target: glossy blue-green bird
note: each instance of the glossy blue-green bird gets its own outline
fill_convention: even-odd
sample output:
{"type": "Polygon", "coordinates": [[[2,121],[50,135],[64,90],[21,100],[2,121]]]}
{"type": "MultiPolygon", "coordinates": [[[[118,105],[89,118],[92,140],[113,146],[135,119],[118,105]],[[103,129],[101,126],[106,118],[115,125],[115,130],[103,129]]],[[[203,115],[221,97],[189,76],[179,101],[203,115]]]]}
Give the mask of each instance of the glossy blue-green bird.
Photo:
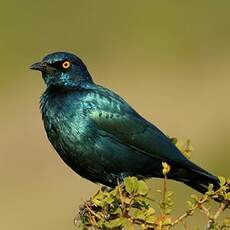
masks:
{"type": "Polygon", "coordinates": [[[100,183],[112,187],[116,185],[118,180],[122,181],[125,176],[135,176],[139,178],[163,177],[162,170],[162,162],[167,162],[171,167],[168,178],[182,182],[192,187],[201,193],[205,193],[210,182],[214,184],[215,188],[219,187],[219,180],[213,175],[193,163],[185,157],[175,146],[168,137],[161,132],[158,128],[146,120],[133,109],[130,105],[114,92],[99,85],[95,84],[85,65],[80,58],[72,54],[64,52],[58,52],[47,55],[42,61],[32,65],[31,69],[42,71],[42,75],[47,87],[41,98],[40,106],[45,129],[49,140],[65,163],[81,176],[93,182],[100,183]]]}

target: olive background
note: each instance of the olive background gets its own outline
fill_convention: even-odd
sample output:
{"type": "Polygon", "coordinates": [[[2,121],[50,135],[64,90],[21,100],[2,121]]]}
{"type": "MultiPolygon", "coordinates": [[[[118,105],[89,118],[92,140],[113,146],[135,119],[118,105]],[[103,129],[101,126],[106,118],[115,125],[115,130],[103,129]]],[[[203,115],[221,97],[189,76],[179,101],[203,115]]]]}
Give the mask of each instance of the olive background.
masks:
{"type": "MultiPolygon", "coordinates": [[[[156,125],[168,135],[177,137],[181,140],[191,139],[194,150],[192,160],[201,166],[217,175],[230,176],[229,164],[230,160],[230,106],[230,2],[222,0],[218,1],[175,1],[129,0],[123,1],[89,0],[55,1],[1,0],[0,5],[0,103],[1,107],[0,120],[0,229],[16,230],[46,230],[77,229],[73,224],[73,220],[78,210],[78,205],[96,192],[99,187],[77,175],[66,166],[55,152],[47,140],[39,111],[39,98],[45,87],[40,73],[31,71],[28,66],[38,61],[46,54],[56,51],[69,51],[78,55],[83,59],[96,82],[115,91],[124,98],[141,114],[156,125]]],[[[194,191],[181,183],[169,182],[169,189],[175,191],[175,216],[183,212],[186,206],[185,202],[194,191]]],[[[196,216],[188,222],[188,226],[202,226],[206,219],[196,216]]],[[[161,187],[162,181],[158,179],[151,179],[148,183],[153,190],[161,187]]]]}

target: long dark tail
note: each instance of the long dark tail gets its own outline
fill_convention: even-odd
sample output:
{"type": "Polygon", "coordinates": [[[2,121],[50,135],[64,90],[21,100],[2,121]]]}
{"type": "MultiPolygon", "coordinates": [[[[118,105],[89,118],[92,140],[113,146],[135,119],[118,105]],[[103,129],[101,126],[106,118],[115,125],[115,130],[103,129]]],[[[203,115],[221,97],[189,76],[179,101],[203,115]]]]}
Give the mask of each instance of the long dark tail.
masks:
{"type": "Polygon", "coordinates": [[[200,176],[196,178],[198,179],[190,179],[189,181],[183,182],[187,185],[191,187],[201,193],[204,194],[208,191],[208,188],[209,184],[213,184],[213,189],[216,190],[220,187],[220,183],[218,179],[213,176],[211,177],[207,175],[202,175],[204,174],[200,175],[198,175],[200,176]]]}
{"type": "Polygon", "coordinates": [[[191,161],[187,161],[183,168],[182,167],[174,171],[174,179],[175,179],[182,182],[196,190],[201,193],[204,194],[208,191],[208,188],[209,184],[213,184],[213,189],[215,190],[219,189],[220,185],[220,182],[218,178],[207,171],[198,166],[192,162],[191,161]]]}

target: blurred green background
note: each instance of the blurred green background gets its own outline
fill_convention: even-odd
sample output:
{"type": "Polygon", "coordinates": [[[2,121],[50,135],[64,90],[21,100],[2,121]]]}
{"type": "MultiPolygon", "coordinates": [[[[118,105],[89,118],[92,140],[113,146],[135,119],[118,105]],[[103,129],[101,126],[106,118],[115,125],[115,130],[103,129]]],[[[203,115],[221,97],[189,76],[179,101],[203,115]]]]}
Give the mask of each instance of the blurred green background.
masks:
{"type": "MultiPolygon", "coordinates": [[[[62,1],[31,1],[27,0],[17,1],[1,1],[0,3],[0,64],[1,68],[0,81],[1,126],[0,138],[1,142],[0,159],[0,229],[34,230],[75,229],[73,219],[77,212],[80,203],[94,193],[100,187],[75,174],[63,163],[47,141],[39,111],[39,98],[45,87],[40,74],[29,70],[29,65],[39,60],[49,52],[65,50],[78,54],[86,63],[96,82],[114,90],[124,97],[135,109],[169,135],[183,140],[190,138],[195,149],[191,159],[217,175],[230,176],[229,164],[230,160],[230,109],[229,105],[230,99],[230,1],[152,1],[122,0],[110,1],[103,0],[93,1],[86,0],[62,1]]],[[[177,204],[175,214],[179,214],[185,206],[184,202],[193,191],[182,184],[171,182],[170,189],[176,191],[175,200],[177,204]]],[[[153,189],[162,185],[160,181],[152,179],[149,183],[153,189]]],[[[199,218],[192,221],[192,225],[202,226],[202,222],[199,218]]]]}

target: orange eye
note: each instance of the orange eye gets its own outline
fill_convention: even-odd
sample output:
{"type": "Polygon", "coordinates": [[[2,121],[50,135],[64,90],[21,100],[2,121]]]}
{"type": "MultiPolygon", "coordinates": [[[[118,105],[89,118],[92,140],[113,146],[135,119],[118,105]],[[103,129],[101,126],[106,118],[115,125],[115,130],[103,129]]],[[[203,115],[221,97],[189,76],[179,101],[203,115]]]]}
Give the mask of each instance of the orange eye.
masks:
{"type": "Polygon", "coordinates": [[[68,69],[70,66],[70,62],[69,61],[65,61],[62,63],[62,67],[65,69],[68,69]]]}

